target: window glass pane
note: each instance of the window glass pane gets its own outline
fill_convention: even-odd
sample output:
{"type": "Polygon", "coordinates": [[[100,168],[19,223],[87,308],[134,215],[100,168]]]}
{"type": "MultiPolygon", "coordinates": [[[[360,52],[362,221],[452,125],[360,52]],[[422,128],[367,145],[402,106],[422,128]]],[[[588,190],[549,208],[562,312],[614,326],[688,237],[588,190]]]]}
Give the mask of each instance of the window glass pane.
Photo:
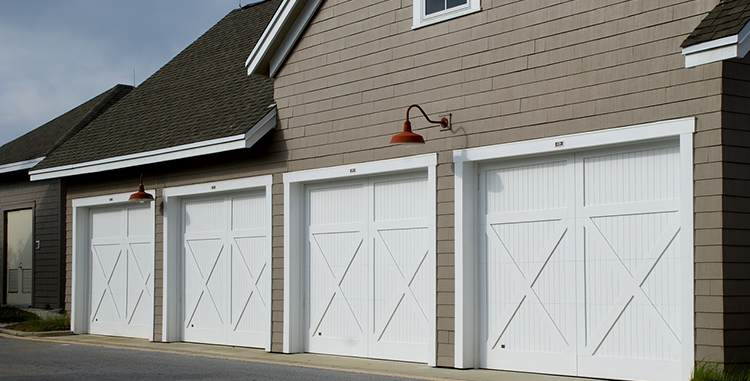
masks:
{"type": "Polygon", "coordinates": [[[467,4],[467,1],[469,0],[447,0],[447,8],[452,8],[458,6],[467,4]]]}
{"type": "Polygon", "coordinates": [[[424,0],[425,2],[425,14],[427,15],[444,10],[445,8],[445,0],[424,0]]]}

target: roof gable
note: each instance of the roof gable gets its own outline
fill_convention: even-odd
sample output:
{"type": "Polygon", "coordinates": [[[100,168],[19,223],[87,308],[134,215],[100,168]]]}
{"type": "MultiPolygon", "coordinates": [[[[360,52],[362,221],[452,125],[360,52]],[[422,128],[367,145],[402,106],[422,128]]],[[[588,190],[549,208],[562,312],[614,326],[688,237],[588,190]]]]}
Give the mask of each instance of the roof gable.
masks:
{"type": "MultiPolygon", "coordinates": [[[[224,142],[230,137],[244,137],[273,110],[268,108],[273,102],[273,85],[270,79],[260,76],[246,76],[243,64],[245,56],[252,49],[282,0],[271,0],[235,9],[99,118],[48,156],[32,173],[32,178],[40,179],[34,174],[52,172],[76,166],[122,158],[126,160],[134,155],[146,156],[179,147],[190,147],[208,142],[224,142]]],[[[232,149],[245,147],[233,144],[232,149]]],[[[203,155],[211,151],[201,151],[203,155]]]]}

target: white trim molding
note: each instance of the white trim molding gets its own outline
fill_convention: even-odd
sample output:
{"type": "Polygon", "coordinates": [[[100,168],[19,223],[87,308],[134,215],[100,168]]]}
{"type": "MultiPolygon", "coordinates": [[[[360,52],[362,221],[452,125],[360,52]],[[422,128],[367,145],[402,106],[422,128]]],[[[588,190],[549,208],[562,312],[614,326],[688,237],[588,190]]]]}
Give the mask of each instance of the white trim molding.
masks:
{"type": "MultiPolygon", "coordinates": [[[[694,248],[693,225],[693,135],[695,131],[695,118],[686,118],[620,128],[467,149],[452,151],[455,171],[455,329],[455,368],[474,368],[480,366],[478,332],[479,327],[478,302],[477,252],[480,248],[476,227],[479,217],[479,185],[480,165],[491,161],[507,159],[512,160],[525,157],[535,157],[618,146],[642,142],[679,141],[681,180],[681,194],[682,228],[687,233],[682,235],[684,247],[694,248]]],[[[683,356],[682,379],[689,379],[694,362],[694,321],[693,284],[689,280],[694,279],[692,257],[690,263],[684,263],[681,271],[686,275],[682,286],[685,290],[682,303],[685,313],[681,337],[687,338],[682,343],[683,356]]]]}
{"type": "MultiPolygon", "coordinates": [[[[76,199],[72,200],[73,213],[72,254],[71,305],[71,331],[77,334],[89,333],[89,314],[91,306],[89,295],[91,291],[89,276],[90,272],[91,260],[89,253],[90,227],[90,212],[92,208],[121,206],[129,204],[130,192],[76,199]]],[[[156,203],[151,200],[150,207],[151,244],[155,243],[155,225],[156,203]]],[[[156,304],[155,290],[151,290],[152,314],[156,304]]],[[[151,327],[150,340],[154,341],[154,326],[153,319],[151,319],[151,327]]],[[[156,194],[156,189],[150,189],[146,191],[151,194],[156,194]]]]}
{"type": "Polygon", "coordinates": [[[750,33],[750,24],[748,24],[736,35],[726,37],[683,48],[682,53],[685,57],[685,67],[688,68],[719,61],[736,58],[744,58],[750,49],[750,40],[747,38],[750,33]]]}
{"type": "Polygon", "coordinates": [[[272,104],[272,109],[245,134],[198,142],[156,150],[86,162],[56,167],[30,171],[31,181],[34,181],[78,175],[132,167],[206,155],[251,147],[256,142],[276,126],[277,108],[272,104]]]}
{"type": "MultiPolygon", "coordinates": [[[[183,341],[182,310],[182,297],[180,293],[181,276],[180,255],[182,245],[181,241],[182,201],[184,197],[198,196],[240,191],[261,189],[265,191],[267,214],[262,217],[269,236],[266,242],[269,267],[272,262],[272,189],[273,179],[271,174],[262,176],[214,182],[167,188],[163,190],[164,229],[163,250],[164,255],[163,290],[164,297],[162,323],[163,330],[162,341],[167,342],[183,341]]],[[[271,351],[272,333],[272,309],[269,304],[267,319],[268,333],[265,344],[265,351],[271,351]]],[[[272,276],[267,276],[267,284],[268,290],[272,290],[272,276]]]]}
{"type": "Polygon", "coordinates": [[[46,157],[42,157],[29,160],[12,163],[0,165],[0,173],[7,173],[22,170],[33,168],[46,157]]]}
{"type": "Polygon", "coordinates": [[[263,34],[246,61],[248,75],[255,74],[264,74],[272,78],[276,75],[298,40],[311,21],[313,16],[322,3],[322,0],[285,0],[281,5],[267,26],[263,34]]]}
{"type": "MultiPolygon", "coordinates": [[[[305,185],[315,182],[357,178],[417,171],[427,171],[428,182],[432,221],[429,234],[430,252],[436,254],[436,176],[437,154],[429,154],[409,157],[288,173],[283,174],[284,192],[284,307],[283,334],[283,353],[297,353],[305,351],[305,337],[303,325],[305,321],[304,312],[303,280],[306,279],[303,266],[304,260],[304,233],[305,185]]],[[[429,357],[425,362],[434,367],[437,358],[436,331],[436,299],[434,289],[430,298],[426,303],[428,315],[431,321],[428,330],[430,334],[428,348],[429,357]]],[[[436,280],[436,270],[433,265],[428,274],[436,280]]]]}

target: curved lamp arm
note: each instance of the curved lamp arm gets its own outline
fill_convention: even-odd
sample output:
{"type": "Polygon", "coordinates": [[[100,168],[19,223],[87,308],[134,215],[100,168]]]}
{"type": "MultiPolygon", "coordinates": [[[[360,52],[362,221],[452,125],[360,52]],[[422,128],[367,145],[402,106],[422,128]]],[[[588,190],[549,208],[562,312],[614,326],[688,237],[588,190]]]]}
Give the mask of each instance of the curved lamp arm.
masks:
{"type": "Polygon", "coordinates": [[[409,113],[412,108],[415,107],[421,112],[424,117],[429,123],[436,124],[440,124],[442,128],[447,129],[445,128],[449,128],[449,122],[447,118],[443,118],[439,121],[435,121],[431,120],[420,106],[416,104],[413,104],[407,108],[406,115],[406,120],[408,123],[409,119],[409,113]]]}

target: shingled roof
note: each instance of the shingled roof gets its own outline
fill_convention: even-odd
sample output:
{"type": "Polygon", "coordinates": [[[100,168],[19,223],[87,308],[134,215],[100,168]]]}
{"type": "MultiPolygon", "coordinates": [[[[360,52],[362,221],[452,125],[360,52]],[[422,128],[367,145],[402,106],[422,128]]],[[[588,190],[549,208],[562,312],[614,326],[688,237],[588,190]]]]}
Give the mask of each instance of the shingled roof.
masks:
{"type": "Polygon", "coordinates": [[[273,81],[263,76],[247,76],[244,64],[245,59],[256,43],[282,0],[270,0],[235,9],[114,106],[49,155],[34,170],[66,166],[97,161],[245,134],[268,113],[273,101],[273,81]]]}
{"type": "Polygon", "coordinates": [[[0,147],[0,166],[27,161],[44,157],[71,137],[131,91],[134,87],[125,85],[117,85],[60,116],[16,139],[0,147]]]}
{"type": "Polygon", "coordinates": [[[682,44],[682,48],[730,36],[737,35],[750,21],[750,0],[722,0],[708,14],[682,44]]]}

